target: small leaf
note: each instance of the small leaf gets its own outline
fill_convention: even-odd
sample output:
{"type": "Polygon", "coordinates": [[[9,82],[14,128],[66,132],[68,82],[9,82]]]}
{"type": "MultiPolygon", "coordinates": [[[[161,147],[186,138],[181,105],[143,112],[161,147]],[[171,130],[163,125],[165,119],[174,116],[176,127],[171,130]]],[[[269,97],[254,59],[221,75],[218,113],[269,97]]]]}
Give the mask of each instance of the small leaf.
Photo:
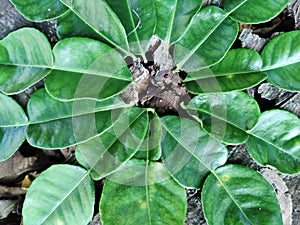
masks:
{"type": "Polygon", "coordinates": [[[300,91],[300,78],[299,74],[300,66],[300,47],[297,43],[300,38],[300,31],[293,31],[280,35],[269,42],[262,52],[263,64],[263,69],[267,75],[270,82],[276,86],[287,90],[294,91],[300,91]]]}
{"type": "Polygon", "coordinates": [[[185,80],[185,83],[189,91],[195,94],[211,92],[223,92],[237,90],[242,90],[256,85],[266,79],[266,75],[261,72],[256,72],[261,69],[262,65],[262,60],[259,54],[253,50],[247,49],[234,49],[229,51],[223,60],[209,69],[204,69],[197,71],[190,72],[185,80]]]}
{"type": "Polygon", "coordinates": [[[154,0],[157,20],[156,33],[162,40],[166,41],[168,45],[173,43],[180,38],[180,37],[184,32],[194,14],[200,9],[202,4],[202,0],[190,0],[189,2],[182,0],[154,0]]]}
{"type": "Polygon", "coordinates": [[[56,98],[63,100],[69,100],[87,98],[103,100],[119,93],[127,87],[132,82],[132,76],[122,56],[116,51],[110,47],[98,41],[90,39],[76,37],[78,38],[70,38],[62,40],[54,47],[53,51],[55,58],[54,69],[49,75],[45,83],[48,92],[56,98]]]}
{"type": "Polygon", "coordinates": [[[16,94],[24,90],[40,80],[48,74],[51,70],[53,58],[50,45],[44,34],[37,30],[32,28],[23,28],[11,33],[0,42],[0,91],[6,94],[16,94]]]}
{"type": "Polygon", "coordinates": [[[78,145],[76,151],[76,157],[78,162],[86,168],[90,170],[92,178],[96,180],[99,180],[110,174],[116,170],[132,157],[137,151],[146,137],[149,119],[147,110],[143,108],[131,107],[121,113],[116,112],[115,116],[110,116],[113,124],[95,138],[91,139],[84,143],[78,145]],[[112,119],[116,116],[116,120],[112,119]]]}
{"type": "Polygon", "coordinates": [[[31,97],[28,103],[27,109],[30,121],[30,125],[27,130],[27,141],[33,146],[49,149],[55,149],[68,147],[87,140],[96,136],[104,130],[111,126],[113,121],[111,117],[113,109],[120,113],[122,110],[117,108],[129,107],[117,98],[114,98],[99,102],[91,100],[83,100],[64,102],[56,100],[49,96],[44,89],[42,89],[35,92],[31,97]]]}
{"type": "Polygon", "coordinates": [[[208,6],[199,11],[192,19],[183,36],[176,42],[174,52],[174,58],[178,69],[188,72],[201,69],[203,67],[207,67],[221,60],[229,49],[235,40],[238,32],[238,24],[227,17],[228,15],[220,8],[212,6],[208,6]]]}
{"type": "Polygon", "coordinates": [[[11,98],[0,93],[0,162],[4,161],[16,152],[25,139],[25,134],[28,123],[27,118],[22,108],[11,98]]]}
{"type": "Polygon", "coordinates": [[[10,0],[15,6],[18,11],[27,19],[35,22],[39,22],[48,20],[56,18],[60,16],[65,13],[68,9],[62,4],[60,0],[30,0],[30,2],[29,2],[25,0],[10,0]]]}
{"type": "Polygon", "coordinates": [[[107,0],[107,2],[114,11],[118,16],[122,23],[126,31],[127,37],[130,47],[131,51],[136,54],[144,55],[148,47],[148,43],[154,33],[154,31],[156,24],[155,11],[154,4],[153,0],[148,1],[140,0],[134,0],[136,1],[128,0],[119,1],[111,0],[107,0]]]}
{"type": "Polygon", "coordinates": [[[272,111],[267,111],[262,114],[258,122],[254,128],[248,132],[250,135],[249,139],[246,145],[249,153],[255,161],[262,165],[271,165],[283,173],[293,174],[300,172],[300,120],[294,114],[280,110],[270,110],[272,111]]]}
{"type": "Polygon", "coordinates": [[[279,14],[287,5],[291,1],[287,0],[250,0],[224,0],[223,2],[225,10],[229,13],[232,18],[240,22],[245,23],[251,23],[251,24],[267,22],[279,14]]]}
{"type": "Polygon", "coordinates": [[[128,44],[125,30],[117,16],[105,1],[93,0],[85,1],[87,0],[59,0],[63,3],[85,23],[104,39],[107,43],[111,45],[120,49],[123,53],[128,53],[128,44]]]}
{"type": "Polygon", "coordinates": [[[248,135],[246,131],[252,128],[258,120],[260,113],[258,103],[248,95],[242,92],[225,92],[227,93],[211,94],[201,94],[193,98],[191,102],[186,107],[189,111],[202,120],[204,128],[215,137],[227,144],[241,144],[247,141],[248,135]]]}
{"type": "Polygon", "coordinates": [[[116,182],[109,179],[106,180],[103,190],[100,203],[100,211],[102,218],[103,224],[111,225],[118,224],[126,225],[132,224],[155,225],[166,225],[164,224],[180,225],[184,224],[187,204],[186,201],[186,193],[183,187],[179,186],[173,179],[169,177],[166,171],[161,163],[154,163],[149,165],[149,167],[143,162],[129,162],[133,173],[129,174],[127,168],[120,170],[114,174],[118,177],[130,176],[136,174],[143,174],[140,181],[147,184],[141,185],[129,185],[116,182]],[[165,179],[159,182],[152,182],[158,177],[166,177],[165,179]]]}
{"type": "Polygon", "coordinates": [[[136,158],[155,161],[160,159],[161,155],[161,144],[160,144],[162,133],[162,128],[159,116],[155,113],[152,115],[153,114],[148,115],[150,116],[150,120],[146,138],[143,142],[134,156],[136,158]]]}
{"type": "Polygon", "coordinates": [[[38,177],[35,179],[27,192],[22,212],[24,223],[29,225],[50,224],[88,224],[92,218],[94,206],[94,187],[87,171],[77,166],[65,165],[54,165],[45,171],[38,177]]]}
{"type": "Polygon", "coordinates": [[[164,129],[165,135],[162,141],[162,156],[163,162],[166,167],[175,180],[185,187],[190,188],[200,188],[206,175],[211,171],[224,164],[227,159],[227,149],[219,142],[210,136],[207,132],[202,129],[198,123],[188,119],[182,119],[176,116],[166,116],[161,119],[164,129]]]}
{"type": "Polygon", "coordinates": [[[281,211],[274,191],[271,185],[259,174],[249,168],[236,165],[227,165],[217,169],[213,174],[209,175],[204,184],[201,197],[203,208],[205,218],[210,225],[218,225],[222,224],[226,225],[239,224],[268,225],[282,225],[281,211]]]}

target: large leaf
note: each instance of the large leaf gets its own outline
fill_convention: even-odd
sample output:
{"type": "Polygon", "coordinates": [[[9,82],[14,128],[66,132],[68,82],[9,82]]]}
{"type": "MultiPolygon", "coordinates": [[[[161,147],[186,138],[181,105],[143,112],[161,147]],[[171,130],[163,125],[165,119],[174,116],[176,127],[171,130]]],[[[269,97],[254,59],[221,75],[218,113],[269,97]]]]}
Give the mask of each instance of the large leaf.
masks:
{"type": "Polygon", "coordinates": [[[300,91],[300,78],[299,74],[300,66],[300,47],[297,43],[300,38],[300,31],[295,31],[286,33],[275,38],[269,42],[262,52],[263,64],[263,69],[267,75],[270,82],[278,87],[286,89],[292,91],[300,91]]]}
{"type": "Polygon", "coordinates": [[[209,6],[199,11],[192,19],[186,31],[176,44],[174,51],[174,56],[178,69],[184,70],[187,72],[200,69],[200,68],[209,66],[221,60],[229,49],[235,40],[238,32],[238,24],[227,17],[229,16],[222,9],[213,6],[209,6]]]}
{"type": "Polygon", "coordinates": [[[77,37],[62,40],[54,47],[53,51],[55,58],[54,69],[48,77],[45,83],[48,92],[56,98],[63,100],[68,100],[84,98],[105,99],[119,93],[131,83],[132,77],[130,72],[122,56],[116,51],[107,45],[91,39],[77,37]]]}
{"type": "Polygon", "coordinates": [[[33,225],[47,224],[51,225],[56,224],[87,224],[92,220],[94,205],[94,187],[87,171],[77,166],[65,165],[54,165],[42,173],[32,184],[26,195],[22,213],[24,224],[33,225]]]}
{"type": "Polygon", "coordinates": [[[286,7],[290,0],[234,0],[224,0],[223,2],[225,10],[229,13],[232,18],[240,22],[247,23],[252,23],[250,24],[266,22],[270,20],[281,12],[286,7]]]}
{"type": "Polygon", "coordinates": [[[168,174],[161,163],[155,163],[148,165],[143,162],[130,162],[129,169],[126,167],[112,175],[118,177],[113,179],[114,181],[106,180],[103,190],[100,203],[100,211],[102,218],[103,224],[112,225],[118,224],[123,225],[141,224],[146,225],[166,225],[164,224],[180,225],[184,224],[187,204],[186,201],[186,194],[184,188],[178,185],[168,174]],[[131,180],[131,177],[135,177],[144,185],[130,185],[121,183],[115,181],[126,179],[131,180]],[[159,180],[160,177],[165,177],[165,180],[159,180]]]}
{"type": "Polygon", "coordinates": [[[202,4],[202,0],[192,0],[188,1],[180,0],[154,0],[155,4],[156,14],[157,20],[156,33],[161,39],[166,41],[168,45],[174,42],[179,39],[182,34],[183,34],[191,19],[194,15],[200,8],[202,4]]]}
{"type": "Polygon", "coordinates": [[[122,112],[122,113],[119,117],[118,112],[115,114],[116,120],[114,120],[112,115],[112,126],[107,129],[103,132],[99,136],[77,146],[76,153],[77,161],[91,171],[92,178],[96,180],[100,180],[120,167],[136,153],[142,144],[147,135],[149,119],[148,116],[148,111],[143,108],[132,107],[122,112]]]}
{"type": "Polygon", "coordinates": [[[206,175],[211,171],[224,164],[227,159],[227,151],[225,147],[201,128],[199,124],[194,121],[187,119],[181,119],[180,117],[172,116],[167,116],[162,118],[162,122],[165,133],[162,142],[162,158],[164,164],[174,178],[182,185],[189,188],[200,188],[206,175]]]}
{"type": "Polygon", "coordinates": [[[32,145],[41,148],[54,149],[67,147],[85,141],[98,135],[106,129],[111,126],[113,122],[111,117],[112,109],[116,110],[117,112],[121,112],[121,108],[127,106],[117,98],[110,99],[100,102],[89,100],[81,100],[70,102],[62,102],[54,99],[48,95],[43,88],[32,95],[28,103],[27,110],[30,122],[30,125],[27,130],[27,141],[32,145]]]}
{"type": "Polygon", "coordinates": [[[227,225],[239,224],[264,225],[283,225],[280,208],[274,191],[271,185],[260,175],[251,169],[237,165],[228,165],[218,169],[206,179],[202,191],[201,198],[205,217],[209,225],[218,225],[222,224],[227,225]]]}
{"type": "Polygon", "coordinates": [[[125,30],[122,24],[117,16],[109,6],[104,0],[88,0],[90,1],[83,0],[59,0],[63,3],[85,23],[98,34],[108,43],[114,47],[116,47],[126,54],[128,53],[128,44],[125,30]]]}
{"type": "Polygon", "coordinates": [[[11,33],[7,37],[0,41],[0,91],[7,94],[15,94],[24,90],[40,80],[49,73],[53,63],[53,58],[50,45],[44,34],[32,28],[24,28],[11,33]]]}
{"type": "Polygon", "coordinates": [[[294,174],[300,171],[300,121],[295,115],[285,111],[277,110],[271,110],[263,113],[255,127],[249,131],[250,136],[247,145],[248,151],[255,161],[262,165],[271,165],[275,167],[280,171],[284,173],[294,174]]]}
{"type": "Polygon", "coordinates": [[[218,139],[228,144],[241,144],[247,141],[248,135],[246,131],[252,128],[258,120],[260,113],[258,103],[248,95],[242,92],[225,92],[227,93],[213,94],[201,94],[193,98],[191,102],[186,107],[191,113],[195,113],[197,117],[201,119],[205,129],[218,139]]]}
{"type": "Polygon", "coordinates": [[[124,1],[106,0],[110,6],[118,16],[122,23],[125,29],[127,34],[127,38],[131,49],[135,54],[139,54],[144,55],[146,51],[148,46],[147,46],[149,41],[154,33],[154,31],[156,24],[155,11],[154,4],[153,0],[148,1],[140,0],[122,0],[124,1]]]}
{"type": "Polygon", "coordinates": [[[229,51],[225,57],[220,63],[216,64],[209,69],[203,69],[198,71],[190,72],[185,80],[185,83],[188,90],[193,93],[196,94],[208,92],[223,92],[227,91],[240,90],[248,88],[256,85],[266,79],[266,75],[261,72],[256,72],[261,69],[262,65],[262,60],[259,54],[253,50],[247,49],[234,49],[229,51]]]}
{"type": "Polygon", "coordinates": [[[28,123],[27,118],[23,110],[14,100],[7,96],[0,94],[0,162],[7,159],[16,152],[25,139],[25,135],[26,129],[28,123]]]}
{"type": "Polygon", "coordinates": [[[29,0],[31,1],[25,0],[11,0],[11,1],[15,6],[18,11],[26,18],[33,21],[38,22],[56,18],[60,16],[67,11],[67,7],[66,7],[58,0],[29,0]]]}

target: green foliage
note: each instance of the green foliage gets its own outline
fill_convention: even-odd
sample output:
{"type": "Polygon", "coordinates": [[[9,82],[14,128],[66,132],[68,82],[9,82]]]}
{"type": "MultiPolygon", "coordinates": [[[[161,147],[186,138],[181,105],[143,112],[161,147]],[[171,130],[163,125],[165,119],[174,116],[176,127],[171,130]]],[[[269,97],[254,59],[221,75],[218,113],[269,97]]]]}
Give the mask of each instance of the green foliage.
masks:
{"type": "Polygon", "coordinates": [[[291,174],[300,172],[300,123],[298,118],[289,112],[278,110],[267,111],[261,114],[257,102],[241,91],[266,80],[279,87],[293,91],[300,91],[299,68],[300,62],[299,31],[288,32],[275,38],[268,43],[260,55],[250,49],[231,49],[238,32],[238,22],[249,23],[259,23],[267,21],[279,14],[287,4],[289,0],[224,0],[224,9],[214,6],[202,7],[202,1],[162,0],[115,1],[111,0],[64,0],[36,1],[10,0],[28,20],[41,21],[58,18],[58,35],[61,39],[52,50],[46,37],[40,32],[31,28],[23,28],[10,34],[0,42],[0,161],[4,161],[12,155],[25,140],[33,146],[43,149],[57,149],[76,145],[75,155],[80,166],[54,165],[40,175],[33,183],[26,196],[23,210],[24,224],[87,224],[92,218],[94,203],[94,193],[93,180],[106,179],[100,203],[101,218],[104,225],[123,224],[183,224],[186,212],[186,196],[184,188],[201,189],[203,208],[208,224],[275,224],[282,225],[281,212],[273,189],[260,175],[250,169],[235,165],[225,165],[227,158],[226,144],[235,145],[245,143],[251,156],[259,165],[271,165],[281,172],[291,174]],[[150,40],[155,33],[169,47],[174,47],[175,71],[183,71],[188,74],[184,82],[188,92],[196,94],[188,104],[182,106],[186,113],[184,118],[170,115],[159,117],[153,109],[134,107],[133,103],[125,103],[119,94],[136,82],[123,58],[130,56],[137,62],[137,54],[145,59],[150,40]],[[26,112],[8,95],[18,94],[45,77],[45,88],[36,91],[29,100],[26,112]]]}

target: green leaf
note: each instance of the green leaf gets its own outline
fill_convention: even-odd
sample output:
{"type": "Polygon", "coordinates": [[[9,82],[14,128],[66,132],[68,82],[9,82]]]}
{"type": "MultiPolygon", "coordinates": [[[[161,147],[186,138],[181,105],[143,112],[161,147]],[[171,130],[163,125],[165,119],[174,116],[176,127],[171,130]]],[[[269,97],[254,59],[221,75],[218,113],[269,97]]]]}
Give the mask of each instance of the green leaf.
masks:
{"type": "Polygon", "coordinates": [[[94,205],[94,187],[87,171],[77,166],[65,165],[54,165],[39,175],[34,181],[27,192],[22,212],[24,224],[32,225],[47,224],[51,225],[56,224],[87,224],[92,220],[94,205]]]}
{"type": "Polygon", "coordinates": [[[75,37],[62,40],[54,47],[53,51],[55,59],[55,69],[49,75],[45,83],[48,92],[56,98],[63,100],[70,100],[75,99],[90,98],[102,100],[118,94],[128,86],[132,81],[132,76],[122,56],[116,51],[107,45],[95,40],[84,38],[75,37]]]}
{"type": "Polygon", "coordinates": [[[162,133],[162,128],[159,116],[155,113],[152,115],[153,114],[148,115],[150,116],[150,120],[146,138],[143,142],[134,156],[136,158],[155,161],[160,159],[161,155],[161,144],[160,144],[162,133]]]}
{"type": "Polygon", "coordinates": [[[281,35],[275,38],[269,42],[262,52],[263,64],[263,69],[267,75],[270,82],[276,86],[287,90],[294,91],[300,91],[300,78],[299,74],[300,66],[300,47],[297,43],[300,37],[300,31],[293,31],[281,35]]]}
{"type": "Polygon", "coordinates": [[[140,147],[146,136],[149,121],[147,109],[131,107],[121,113],[121,114],[117,112],[115,115],[112,115],[112,125],[95,138],[91,139],[84,143],[78,145],[76,151],[76,157],[78,162],[86,168],[90,170],[92,178],[96,180],[99,180],[110,174],[120,167],[134,155],[140,147]],[[115,116],[117,119],[113,119],[115,116]]]}
{"type": "Polygon", "coordinates": [[[102,217],[103,224],[110,225],[118,224],[127,225],[137,224],[150,225],[166,225],[164,224],[180,225],[184,224],[187,206],[185,189],[177,184],[174,180],[169,177],[166,171],[161,163],[154,163],[149,165],[145,165],[145,162],[131,162],[131,168],[132,174],[128,174],[128,169],[123,169],[112,175],[120,178],[126,176],[126,177],[137,174],[141,175],[140,180],[145,185],[130,185],[117,182],[107,179],[104,186],[100,203],[100,213],[102,217]],[[157,180],[158,177],[167,177],[161,181],[157,180]]]}
{"type": "Polygon", "coordinates": [[[227,157],[227,148],[210,136],[207,132],[202,129],[198,123],[188,119],[182,119],[176,116],[166,116],[161,119],[164,129],[165,135],[162,141],[162,156],[163,162],[166,167],[175,180],[185,187],[190,188],[200,188],[204,179],[210,171],[226,163],[227,157]]]}
{"type": "Polygon", "coordinates": [[[37,30],[32,28],[23,28],[11,33],[0,42],[0,91],[6,94],[16,94],[24,90],[40,80],[49,73],[53,63],[53,58],[50,45],[44,34],[37,30]]]}
{"type": "Polygon", "coordinates": [[[60,16],[66,12],[67,8],[58,0],[29,0],[31,1],[25,0],[10,0],[15,6],[18,11],[27,19],[35,22],[39,22],[48,20],[56,18],[60,16]]]}
{"type": "Polygon", "coordinates": [[[22,108],[11,98],[0,93],[0,162],[4,161],[16,152],[25,139],[25,134],[28,122],[27,118],[22,108]]]}
{"type": "Polygon", "coordinates": [[[286,7],[290,0],[262,0],[264,1],[258,0],[224,0],[223,3],[225,10],[229,13],[232,18],[240,22],[245,23],[251,23],[251,24],[267,22],[279,14],[286,7]]]}
{"type": "Polygon", "coordinates": [[[197,70],[203,67],[207,67],[221,60],[229,49],[235,40],[238,32],[238,24],[227,17],[228,15],[220,8],[212,6],[208,6],[199,11],[192,19],[187,29],[179,41],[175,44],[174,57],[178,69],[188,72],[197,70]]]}
{"type": "Polygon", "coordinates": [[[209,225],[218,225],[222,224],[227,225],[237,224],[268,225],[282,225],[281,211],[274,191],[271,185],[259,174],[249,168],[236,165],[228,165],[217,169],[213,174],[209,175],[204,184],[201,197],[205,217],[209,225]]]}
{"type": "Polygon", "coordinates": [[[59,18],[58,17],[57,26],[57,34],[60,40],[61,39],[62,39],[70,37],[86,37],[96,39],[101,41],[105,41],[99,34],[80,19],[76,14],[71,11],[68,11],[68,12],[59,18]]]}
{"type": "Polygon", "coordinates": [[[89,100],[81,100],[70,102],[62,102],[54,99],[45,92],[44,88],[35,92],[31,97],[28,103],[27,110],[30,122],[30,125],[27,130],[27,141],[32,145],[40,148],[53,149],[63,148],[74,145],[78,143],[86,141],[98,135],[106,129],[111,126],[113,122],[111,116],[114,110],[120,113],[123,111],[117,108],[129,107],[117,98],[113,98],[100,102],[89,100]]]}
{"type": "Polygon", "coordinates": [[[209,69],[208,68],[197,71],[190,72],[185,80],[186,88],[191,92],[195,94],[211,92],[223,92],[237,90],[242,90],[256,85],[266,79],[266,75],[261,72],[256,72],[261,69],[262,65],[262,60],[259,54],[253,50],[247,49],[234,49],[229,51],[223,60],[209,69]]]}
{"type": "Polygon", "coordinates": [[[283,173],[293,174],[300,172],[300,120],[294,114],[280,110],[270,110],[272,111],[267,111],[262,114],[258,122],[254,128],[248,132],[250,136],[246,145],[249,153],[255,161],[262,165],[271,165],[283,173]]]}
{"type": "Polygon", "coordinates": [[[257,102],[244,92],[227,92],[226,93],[212,94],[201,94],[193,98],[186,108],[191,113],[202,120],[203,126],[213,136],[227,144],[241,144],[247,141],[248,135],[246,131],[254,127],[257,122],[260,115],[260,111],[257,102]]]}
{"type": "Polygon", "coordinates": [[[173,43],[180,38],[180,37],[184,32],[194,14],[201,8],[202,4],[202,0],[192,0],[188,1],[180,0],[154,0],[157,20],[156,33],[161,39],[167,42],[167,46],[173,43]]]}
{"type": "Polygon", "coordinates": [[[128,45],[126,33],[124,28],[122,24],[117,16],[105,1],[93,0],[85,1],[87,0],[59,0],[63,3],[74,13],[86,24],[98,34],[108,43],[114,47],[116,47],[126,54],[128,53],[128,45]]]}
{"type": "Polygon", "coordinates": [[[148,43],[154,33],[154,31],[156,24],[155,11],[154,4],[153,0],[148,1],[140,0],[122,0],[124,1],[107,0],[107,2],[114,11],[118,16],[122,23],[126,31],[127,37],[130,47],[131,51],[136,54],[144,55],[148,47],[148,43]]]}

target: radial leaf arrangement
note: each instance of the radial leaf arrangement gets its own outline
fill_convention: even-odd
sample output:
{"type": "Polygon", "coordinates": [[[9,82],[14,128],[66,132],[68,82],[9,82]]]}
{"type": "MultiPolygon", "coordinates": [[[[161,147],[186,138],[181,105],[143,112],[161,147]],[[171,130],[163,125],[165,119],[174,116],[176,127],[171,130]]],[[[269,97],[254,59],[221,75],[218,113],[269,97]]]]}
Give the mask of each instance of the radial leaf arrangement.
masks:
{"type": "Polygon", "coordinates": [[[206,220],[211,225],[225,224],[280,225],[282,221],[281,211],[273,187],[254,171],[245,167],[234,165],[225,165],[228,157],[226,145],[246,144],[249,153],[257,163],[263,166],[270,165],[282,173],[293,174],[300,172],[300,120],[288,111],[274,110],[261,113],[257,102],[242,91],[265,81],[292,92],[300,92],[300,60],[299,31],[288,32],[274,38],[266,45],[261,54],[249,49],[231,49],[238,35],[238,23],[260,23],[268,21],[277,16],[288,4],[290,0],[224,0],[222,7],[212,6],[202,7],[202,0],[136,0],[132,1],[90,0],[10,0],[26,19],[36,22],[57,19],[57,34],[60,40],[52,49],[45,35],[34,28],[23,28],[11,33],[0,42],[0,161],[4,161],[14,154],[25,140],[32,146],[42,149],[58,149],[74,146],[77,165],[55,165],[43,172],[33,183],[26,196],[23,211],[23,224],[88,224],[92,218],[94,207],[94,181],[106,178],[99,206],[101,218],[104,225],[125,224],[161,225],[166,224],[184,224],[187,207],[185,188],[201,189],[203,209],[206,220]],[[174,65],[171,73],[186,72],[186,77],[181,83],[193,97],[190,101],[180,104],[185,116],[159,114],[155,108],[145,108],[123,98],[124,91],[134,87],[144,74],[140,72],[140,77],[134,77],[131,65],[150,64],[153,59],[151,52],[153,38],[159,39],[167,55],[171,54],[174,65]],[[46,86],[33,93],[25,110],[10,96],[21,92],[44,78],[46,86]]]}

